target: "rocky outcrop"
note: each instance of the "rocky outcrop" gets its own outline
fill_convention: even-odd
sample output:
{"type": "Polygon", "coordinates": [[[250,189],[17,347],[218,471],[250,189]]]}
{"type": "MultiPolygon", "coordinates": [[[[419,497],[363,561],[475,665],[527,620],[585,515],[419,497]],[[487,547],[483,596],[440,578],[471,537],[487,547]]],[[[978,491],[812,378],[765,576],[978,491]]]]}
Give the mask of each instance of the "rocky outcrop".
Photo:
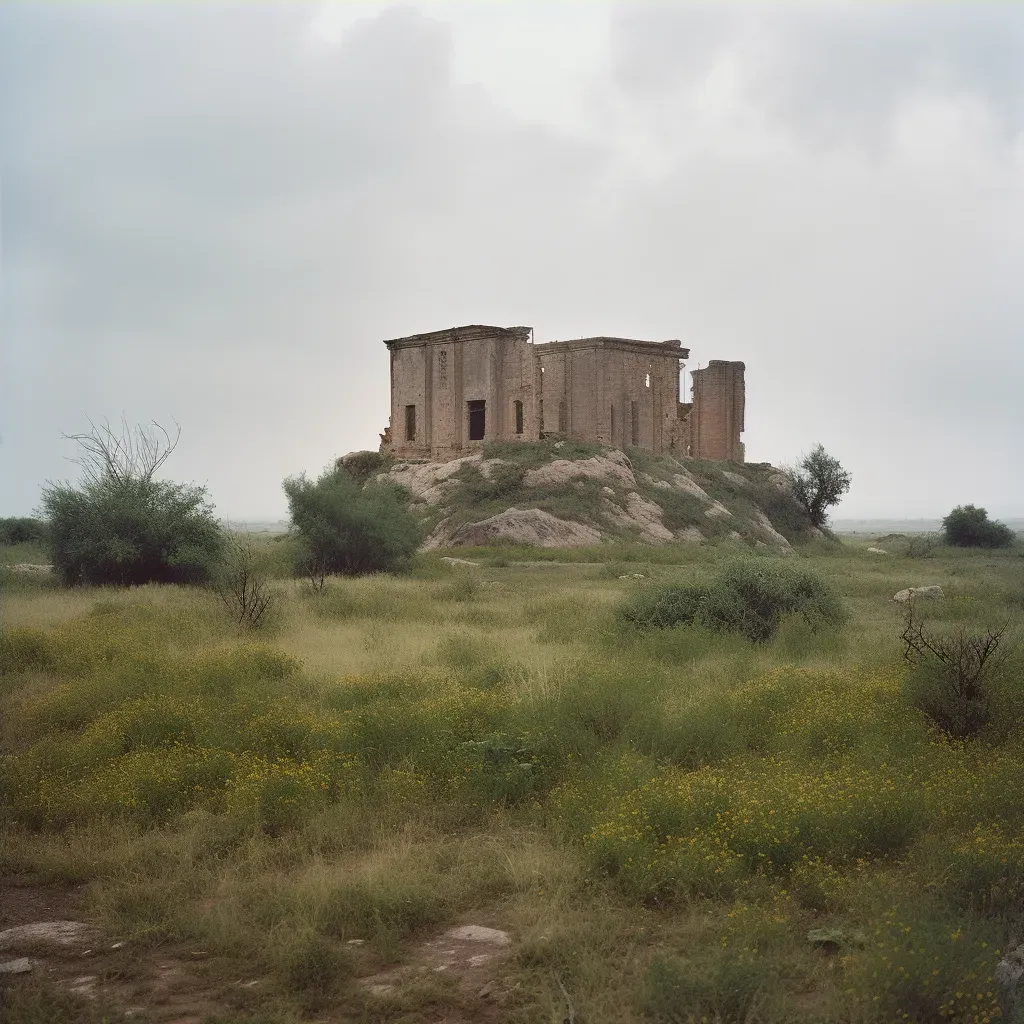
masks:
{"type": "Polygon", "coordinates": [[[543,510],[511,508],[501,513],[478,522],[462,524],[449,532],[442,522],[423,546],[428,549],[443,547],[480,546],[506,543],[551,548],[566,548],[592,546],[600,543],[603,538],[599,531],[583,524],[558,518],[543,510]]]}
{"type": "MultiPolygon", "coordinates": [[[[673,542],[702,543],[724,536],[764,549],[789,554],[791,546],[766,513],[781,505],[772,488],[791,493],[789,479],[767,466],[732,464],[726,469],[668,455],[645,454],[634,462],[620,449],[593,450],[585,457],[567,457],[564,443],[496,448],[490,459],[480,451],[440,463],[412,462],[395,464],[375,478],[401,485],[413,496],[413,507],[430,530],[425,549],[506,543],[552,547],[593,545],[605,540],[635,540],[654,545],[673,542]]],[[[788,524],[800,510],[795,506],[785,510],[788,524]]],[[[808,521],[806,533],[815,532],[808,521]]]]}
{"type": "Polygon", "coordinates": [[[624,453],[617,450],[610,450],[606,453],[586,459],[574,460],[557,459],[542,466],[527,471],[522,482],[529,487],[562,485],[582,478],[597,479],[619,484],[626,487],[635,488],[637,483],[632,467],[624,453]]]}

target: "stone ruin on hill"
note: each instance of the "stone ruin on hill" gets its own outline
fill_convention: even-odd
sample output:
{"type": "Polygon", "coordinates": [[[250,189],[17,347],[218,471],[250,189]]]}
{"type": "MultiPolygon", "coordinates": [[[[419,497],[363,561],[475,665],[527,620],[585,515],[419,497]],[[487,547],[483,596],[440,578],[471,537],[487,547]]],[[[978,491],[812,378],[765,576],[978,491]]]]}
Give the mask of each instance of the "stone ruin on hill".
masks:
{"type": "Polygon", "coordinates": [[[534,344],[532,328],[473,325],[386,341],[391,357],[391,423],[381,436],[381,452],[398,458],[444,461],[478,450],[488,441],[530,441],[552,436],[619,447],[636,447],[701,459],[743,461],[744,449],[740,436],[744,428],[744,363],[714,360],[705,368],[692,371],[693,402],[680,401],[680,363],[690,355],[678,340],[658,342],[602,337],[534,344]]]}

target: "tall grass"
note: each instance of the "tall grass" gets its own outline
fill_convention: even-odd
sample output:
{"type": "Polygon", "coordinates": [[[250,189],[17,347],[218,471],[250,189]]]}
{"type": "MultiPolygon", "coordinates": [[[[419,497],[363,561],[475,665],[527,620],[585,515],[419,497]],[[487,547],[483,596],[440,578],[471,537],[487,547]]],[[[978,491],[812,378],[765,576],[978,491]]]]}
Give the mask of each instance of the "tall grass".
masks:
{"type": "MultiPolygon", "coordinates": [[[[949,742],[907,700],[892,594],[907,583],[938,582],[953,596],[934,610],[938,622],[1018,615],[1012,558],[930,558],[927,581],[903,557],[884,562],[846,546],[808,561],[831,579],[851,614],[847,623],[816,631],[790,616],[765,643],[693,623],[640,632],[619,622],[615,609],[649,585],[614,566],[450,567],[428,558],[412,576],[332,581],[321,595],[280,581],[281,621],[261,644],[239,635],[208,594],[181,588],[75,592],[71,603],[58,592],[5,592],[0,649],[0,879],[85,882],[90,911],[109,933],[147,947],[205,949],[226,972],[244,969],[265,979],[265,1012],[383,1018],[358,977],[415,957],[417,944],[452,923],[472,921],[511,929],[515,940],[503,1013],[525,1022],[573,1012],[594,1021],[664,1020],[871,1021],[993,1018],[990,976],[1000,950],[1020,926],[1024,873],[1024,746],[1018,721],[971,741],[949,742]],[[808,929],[826,926],[854,938],[833,959],[806,941],[808,929]]],[[[403,1013],[467,1013],[455,989],[410,990],[403,1013]]],[[[690,575],[689,566],[625,562],[662,583],[690,575]]]]}

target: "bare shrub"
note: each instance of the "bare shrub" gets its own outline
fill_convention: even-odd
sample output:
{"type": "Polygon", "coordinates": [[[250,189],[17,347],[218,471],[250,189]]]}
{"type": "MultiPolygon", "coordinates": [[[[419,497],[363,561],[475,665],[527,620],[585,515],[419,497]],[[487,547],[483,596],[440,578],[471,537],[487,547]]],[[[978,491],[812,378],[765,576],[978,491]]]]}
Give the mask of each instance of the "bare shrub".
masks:
{"type": "Polygon", "coordinates": [[[216,590],[229,612],[240,626],[254,630],[263,624],[274,602],[274,595],[271,585],[252,540],[246,535],[228,534],[225,540],[224,556],[216,582],[216,590]]]}
{"type": "Polygon", "coordinates": [[[979,733],[991,720],[994,689],[1001,669],[1010,653],[1010,646],[1005,643],[1008,622],[997,628],[985,627],[983,632],[973,632],[964,624],[942,631],[927,628],[912,598],[906,605],[903,628],[900,637],[904,644],[904,657],[913,667],[908,683],[910,700],[951,738],[966,739],[979,733]]]}

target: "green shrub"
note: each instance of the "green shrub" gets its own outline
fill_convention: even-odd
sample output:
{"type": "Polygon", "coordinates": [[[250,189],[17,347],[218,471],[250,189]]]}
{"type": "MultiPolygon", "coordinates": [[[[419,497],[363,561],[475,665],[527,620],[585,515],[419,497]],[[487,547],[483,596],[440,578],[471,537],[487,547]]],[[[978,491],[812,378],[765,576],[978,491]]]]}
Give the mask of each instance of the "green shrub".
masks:
{"type": "Polygon", "coordinates": [[[832,587],[812,569],[787,562],[751,559],[732,563],[710,580],[670,584],[648,590],[626,604],[619,613],[626,621],[639,628],[668,628],[685,623],[695,623],[717,631],[736,631],[756,642],[763,642],[774,636],[785,616],[798,615],[813,630],[843,622],[845,612],[832,587]]]}
{"type": "Polygon", "coordinates": [[[348,473],[358,484],[363,485],[374,476],[385,471],[391,461],[381,453],[372,451],[359,451],[347,455],[337,460],[335,467],[348,473]]]}
{"type": "Polygon", "coordinates": [[[42,504],[51,530],[54,571],[65,585],[138,585],[150,582],[199,584],[207,581],[222,549],[222,535],[204,488],[149,479],[102,479],[75,487],[65,484],[50,485],[43,489],[42,504]]]}
{"type": "Polygon", "coordinates": [[[1011,529],[1001,522],[989,520],[986,510],[972,505],[956,506],[942,521],[943,536],[946,543],[953,546],[993,548],[1008,547],[1013,543],[1015,535],[1011,529]]]}
{"type": "Polygon", "coordinates": [[[46,543],[49,539],[49,532],[47,524],[43,520],[27,517],[0,518],[0,546],[6,546],[18,544],[35,542],[46,543]]]}
{"type": "Polygon", "coordinates": [[[421,539],[420,528],[409,510],[400,490],[384,483],[369,483],[362,488],[345,470],[328,469],[315,483],[302,474],[284,481],[293,526],[300,540],[299,570],[304,574],[322,579],[327,574],[357,575],[401,569],[407,566],[421,539]]]}

